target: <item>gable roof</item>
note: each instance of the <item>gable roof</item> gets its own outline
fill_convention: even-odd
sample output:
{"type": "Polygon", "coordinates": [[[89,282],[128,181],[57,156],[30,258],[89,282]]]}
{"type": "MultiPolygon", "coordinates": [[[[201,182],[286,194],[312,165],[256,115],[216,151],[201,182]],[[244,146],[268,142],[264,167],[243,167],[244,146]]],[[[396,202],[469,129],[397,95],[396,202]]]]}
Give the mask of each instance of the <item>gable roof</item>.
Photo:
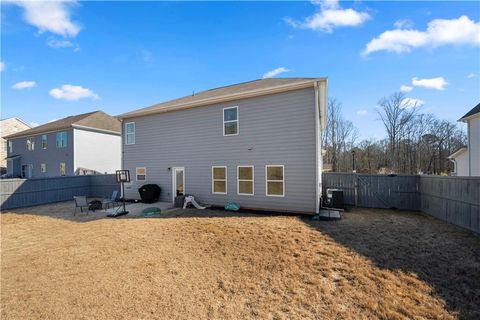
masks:
{"type": "Polygon", "coordinates": [[[479,103],[466,114],[461,118],[457,121],[463,121],[468,119],[466,118],[469,118],[475,115],[480,113],[480,103],[479,103]]]}
{"type": "Polygon", "coordinates": [[[126,113],[118,116],[121,119],[158,113],[191,108],[211,104],[235,100],[235,99],[246,98],[299,89],[313,87],[316,82],[321,81],[326,81],[326,78],[271,78],[267,79],[260,79],[242,83],[226,86],[216,88],[199,92],[191,95],[157,104],[151,106],[126,113]]]}
{"type": "Polygon", "coordinates": [[[2,122],[13,119],[21,123],[30,128],[32,128],[32,125],[29,124],[20,118],[16,117],[11,117],[9,118],[1,119],[0,122],[2,122]]]}
{"type": "Polygon", "coordinates": [[[118,134],[120,134],[121,128],[121,124],[119,120],[101,111],[92,112],[71,116],[42,125],[23,131],[4,137],[8,139],[14,138],[39,134],[73,128],[76,127],[82,129],[82,128],[89,129],[95,129],[99,131],[106,131],[118,134]]]}
{"type": "Polygon", "coordinates": [[[462,146],[459,148],[447,157],[448,159],[452,159],[453,157],[453,159],[457,157],[463,153],[467,151],[467,146],[462,146]]]}

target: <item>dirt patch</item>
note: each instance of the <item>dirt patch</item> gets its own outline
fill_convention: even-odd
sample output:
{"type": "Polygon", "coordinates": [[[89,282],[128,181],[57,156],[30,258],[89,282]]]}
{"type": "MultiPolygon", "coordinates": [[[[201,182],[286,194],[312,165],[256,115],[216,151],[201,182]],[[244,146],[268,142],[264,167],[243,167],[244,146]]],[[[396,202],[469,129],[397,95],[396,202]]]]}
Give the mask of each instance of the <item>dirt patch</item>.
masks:
{"type": "MultiPolygon", "coordinates": [[[[30,208],[16,213],[2,213],[1,218],[1,299],[2,319],[37,318],[61,319],[84,318],[107,319],[115,318],[210,319],[292,319],[356,319],[363,318],[408,319],[417,318],[438,319],[477,316],[480,306],[464,302],[463,308],[452,308],[435,281],[430,282],[419,270],[401,265],[388,265],[378,260],[378,247],[384,247],[385,262],[396,256],[407,256],[412,247],[419,246],[415,237],[411,237],[410,246],[402,245],[399,252],[389,252],[396,240],[391,237],[398,226],[390,222],[405,219],[423,221],[430,220],[423,216],[399,213],[391,214],[373,211],[375,224],[367,229],[370,212],[347,213],[344,220],[337,222],[315,222],[294,217],[272,217],[244,215],[234,217],[218,212],[187,210],[188,217],[182,217],[180,212],[166,214],[163,219],[102,219],[81,222],[47,215],[30,208]],[[369,239],[359,237],[358,229],[376,236],[369,239]]],[[[426,231],[432,234],[447,230],[454,233],[438,234],[438,238],[448,238],[469,264],[475,262],[478,270],[480,241],[474,236],[442,223],[441,228],[433,227],[426,231]]],[[[469,287],[471,299],[479,298],[478,288],[469,287]]],[[[451,281],[445,284],[462,288],[463,284],[452,281],[458,275],[451,274],[451,281]]],[[[472,269],[464,267],[465,279],[475,276],[472,269]]],[[[452,261],[435,259],[447,268],[452,261]]],[[[413,228],[415,234],[424,230],[413,228]]]]}

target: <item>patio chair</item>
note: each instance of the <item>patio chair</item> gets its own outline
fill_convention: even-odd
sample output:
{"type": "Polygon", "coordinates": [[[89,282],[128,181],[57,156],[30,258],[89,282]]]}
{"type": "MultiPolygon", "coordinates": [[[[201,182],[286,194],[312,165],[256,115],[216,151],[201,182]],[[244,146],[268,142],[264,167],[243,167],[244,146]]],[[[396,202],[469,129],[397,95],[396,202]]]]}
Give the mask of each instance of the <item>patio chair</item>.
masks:
{"type": "Polygon", "coordinates": [[[87,214],[88,216],[89,206],[89,205],[87,201],[87,197],[85,196],[74,196],[75,206],[74,217],[78,208],[80,208],[81,212],[83,212],[83,208],[84,206],[87,210],[87,214]]]}
{"type": "Polygon", "coordinates": [[[114,190],[112,193],[111,197],[110,199],[106,199],[102,200],[102,205],[103,205],[105,210],[107,210],[111,204],[114,209],[115,205],[115,204],[119,204],[118,194],[118,190],[114,190]]]}

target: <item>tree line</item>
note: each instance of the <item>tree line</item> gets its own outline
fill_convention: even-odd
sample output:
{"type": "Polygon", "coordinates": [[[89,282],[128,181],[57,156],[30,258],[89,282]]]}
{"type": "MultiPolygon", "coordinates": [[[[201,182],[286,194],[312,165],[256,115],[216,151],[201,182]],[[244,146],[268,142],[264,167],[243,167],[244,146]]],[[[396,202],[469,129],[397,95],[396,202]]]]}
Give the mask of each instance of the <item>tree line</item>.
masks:
{"type": "Polygon", "coordinates": [[[453,163],[446,157],[466,144],[466,134],[456,122],[440,119],[431,114],[422,113],[420,107],[414,101],[409,99],[402,93],[395,93],[379,100],[376,112],[378,116],[378,122],[383,125],[387,136],[378,140],[373,139],[359,140],[359,130],[349,121],[344,118],[341,103],[335,99],[329,99],[327,109],[327,126],[322,135],[322,140],[324,152],[324,169],[336,172],[351,172],[353,168],[353,158],[355,158],[355,168],[357,172],[369,173],[431,174],[447,174],[453,170],[453,163]]]}

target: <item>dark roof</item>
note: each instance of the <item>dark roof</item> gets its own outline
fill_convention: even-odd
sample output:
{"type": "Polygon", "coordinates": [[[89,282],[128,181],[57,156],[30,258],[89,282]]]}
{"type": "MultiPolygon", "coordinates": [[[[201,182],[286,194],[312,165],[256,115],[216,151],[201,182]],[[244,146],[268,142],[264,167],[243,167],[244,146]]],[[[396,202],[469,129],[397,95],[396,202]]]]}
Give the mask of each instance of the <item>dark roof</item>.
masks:
{"type": "Polygon", "coordinates": [[[78,126],[92,128],[101,130],[112,131],[118,133],[121,131],[121,124],[119,120],[101,111],[92,112],[71,116],[42,125],[26,130],[4,137],[8,139],[19,137],[39,134],[47,132],[55,131],[72,128],[74,126],[78,126]]]}
{"type": "Polygon", "coordinates": [[[480,113],[480,103],[479,103],[466,114],[461,118],[460,117],[459,121],[464,120],[464,119],[474,115],[478,113],[480,113]]]}
{"type": "Polygon", "coordinates": [[[208,101],[224,99],[227,101],[228,99],[232,100],[236,97],[242,94],[246,94],[254,92],[268,91],[270,89],[278,89],[290,87],[297,85],[308,84],[313,84],[313,82],[326,79],[324,78],[269,78],[267,79],[259,79],[242,83],[210,89],[176,99],[157,104],[120,115],[119,118],[126,118],[149,113],[163,112],[198,106],[207,104],[208,101]]]}

